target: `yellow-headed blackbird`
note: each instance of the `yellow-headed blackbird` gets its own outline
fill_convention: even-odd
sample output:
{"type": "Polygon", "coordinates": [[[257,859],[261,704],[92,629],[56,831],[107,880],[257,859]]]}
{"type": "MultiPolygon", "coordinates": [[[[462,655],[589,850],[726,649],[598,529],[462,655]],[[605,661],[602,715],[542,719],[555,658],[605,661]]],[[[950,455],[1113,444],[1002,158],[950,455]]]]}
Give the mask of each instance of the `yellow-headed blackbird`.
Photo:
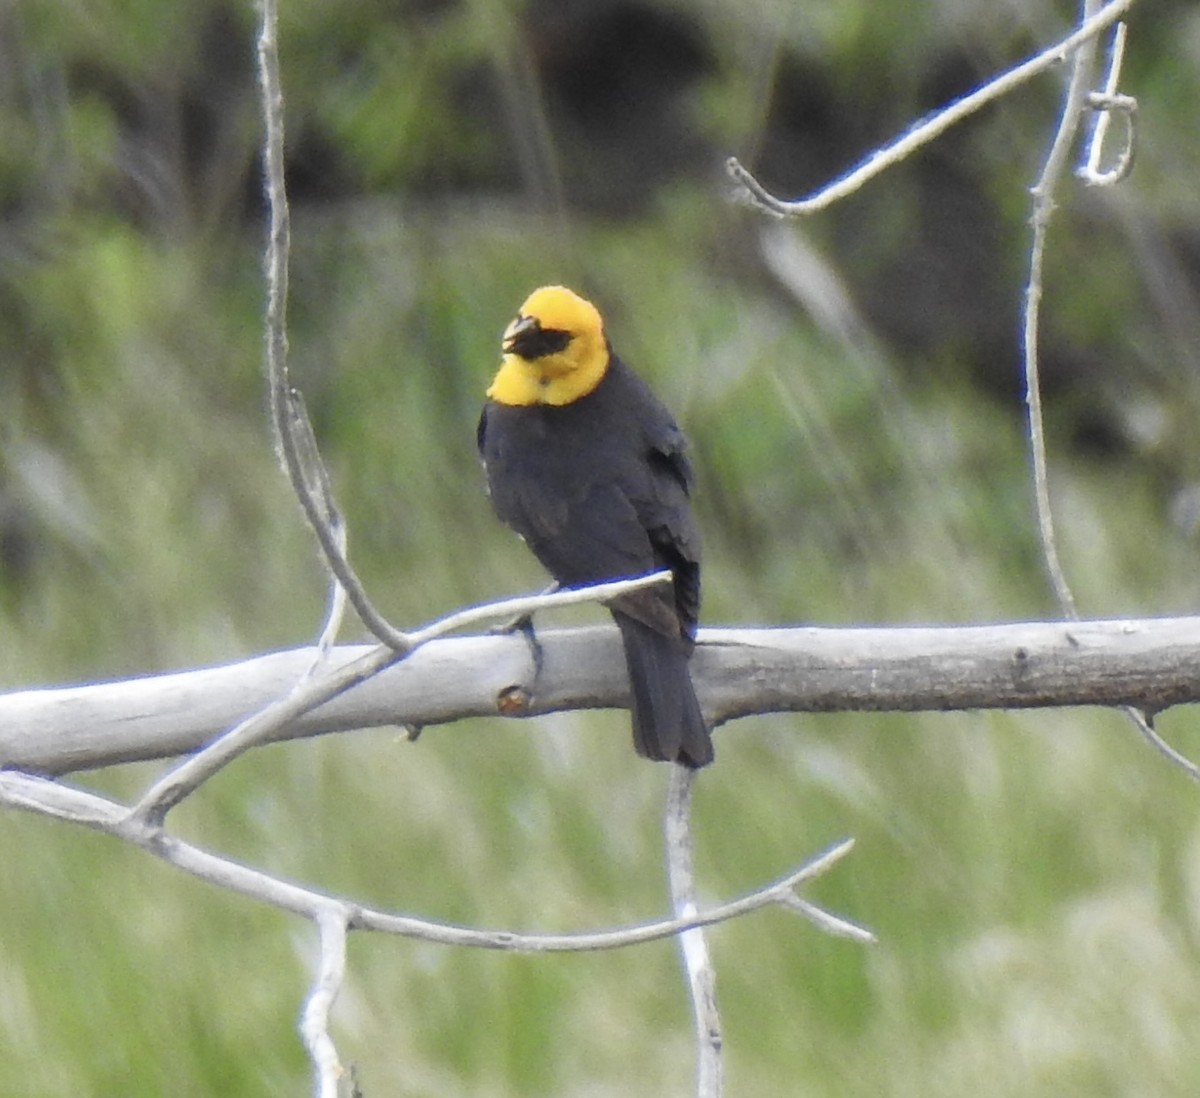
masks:
{"type": "Polygon", "coordinates": [[[692,477],[684,436],[665,407],[612,350],[596,307],[566,288],[551,285],[534,291],[502,336],[503,362],[489,389],[477,431],[492,503],[500,518],[519,533],[542,564],[563,586],[578,586],[670,568],[674,583],[618,597],[609,606],[622,636],[631,687],[633,739],[638,755],[700,768],[713,760],[713,746],[688,673],[700,602],[700,543],[688,503],[692,477]]]}

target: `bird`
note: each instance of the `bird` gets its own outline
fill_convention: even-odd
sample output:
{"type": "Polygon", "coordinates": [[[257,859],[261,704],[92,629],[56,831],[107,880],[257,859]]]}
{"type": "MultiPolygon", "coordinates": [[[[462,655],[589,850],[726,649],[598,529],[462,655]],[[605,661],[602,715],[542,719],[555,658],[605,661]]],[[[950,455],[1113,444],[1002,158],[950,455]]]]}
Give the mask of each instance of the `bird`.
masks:
{"type": "Polygon", "coordinates": [[[648,385],[614,353],[596,305],[565,287],[551,284],[533,291],[502,335],[501,364],[490,384],[476,433],[490,500],[499,518],[517,532],[560,587],[576,587],[670,569],[672,582],[617,596],[607,604],[621,635],[630,684],[633,743],[637,754],[650,760],[676,762],[695,770],[714,761],[713,743],[691,679],[689,663],[694,647],[700,604],[701,539],[689,504],[694,477],[684,434],[648,385]]]}

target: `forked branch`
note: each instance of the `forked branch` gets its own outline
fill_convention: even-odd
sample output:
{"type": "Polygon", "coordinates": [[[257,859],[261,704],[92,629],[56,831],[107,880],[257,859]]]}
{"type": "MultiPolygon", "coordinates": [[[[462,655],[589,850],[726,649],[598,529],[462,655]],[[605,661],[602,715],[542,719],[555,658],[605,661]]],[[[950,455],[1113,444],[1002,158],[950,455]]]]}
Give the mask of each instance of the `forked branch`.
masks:
{"type": "Polygon", "coordinates": [[[889,143],[874,151],[852,170],[806,197],[790,200],[780,199],[768,190],[735,157],[727,160],[727,170],[745,200],[762,211],[780,217],[808,215],[825,209],[859,190],[864,184],[901,162],[954,126],[1043,72],[1059,64],[1122,17],[1135,0],[1111,0],[1063,39],[934,114],[889,143]]]}
{"type": "MultiPolygon", "coordinates": [[[[0,804],[84,826],[117,837],[206,882],[315,921],[345,914],[347,930],[368,930],[442,945],[527,953],[589,952],[619,949],[667,938],[692,928],[717,924],[773,905],[794,909],[799,889],[825,873],[850,852],[854,841],[844,840],[779,879],[734,900],[685,917],[654,920],[615,930],[559,934],[529,934],[505,930],[474,929],[371,908],[354,900],[278,878],[166,834],[161,827],[132,818],[124,804],[60,781],[12,771],[0,771],[0,804]]],[[[865,942],[874,940],[868,931],[858,927],[853,936],[865,942]]],[[[853,926],[838,919],[839,926],[853,926]]]]}
{"type": "Polygon", "coordinates": [[[657,572],[644,577],[526,597],[519,597],[459,610],[420,629],[402,635],[405,643],[402,649],[383,644],[340,666],[329,666],[326,659],[319,675],[306,673],[284,695],[272,701],[162,776],[149,786],[132,810],[133,815],[149,822],[161,822],[169,811],[207,780],[247,750],[277,738],[280,732],[308,713],[408,657],[433,640],[470,625],[592,601],[603,601],[622,593],[670,581],[670,572],[657,572]]]}

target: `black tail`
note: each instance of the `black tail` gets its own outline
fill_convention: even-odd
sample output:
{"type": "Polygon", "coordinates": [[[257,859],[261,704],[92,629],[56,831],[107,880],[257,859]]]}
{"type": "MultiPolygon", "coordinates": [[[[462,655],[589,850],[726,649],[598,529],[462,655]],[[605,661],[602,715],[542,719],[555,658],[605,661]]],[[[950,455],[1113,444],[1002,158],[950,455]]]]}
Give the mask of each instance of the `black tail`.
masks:
{"type": "Polygon", "coordinates": [[[691,681],[689,670],[690,645],[682,638],[668,636],[623,613],[613,611],[613,615],[622,635],[631,688],[633,740],[638,755],[654,760],[679,762],[695,769],[712,763],[714,756],[712,741],[691,681]]]}

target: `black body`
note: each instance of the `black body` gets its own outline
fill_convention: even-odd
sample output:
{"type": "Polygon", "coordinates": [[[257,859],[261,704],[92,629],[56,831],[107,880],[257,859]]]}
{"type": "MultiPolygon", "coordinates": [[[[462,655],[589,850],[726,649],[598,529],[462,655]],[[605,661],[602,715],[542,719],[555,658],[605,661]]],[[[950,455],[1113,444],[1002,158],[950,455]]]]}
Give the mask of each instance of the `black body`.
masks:
{"type": "Polygon", "coordinates": [[[609,606],[622,635],[631,684],[633,736],[636,750],[643,757],[701,767],[713,761],[713,747],[688,672],[700,604],[700,547],[688,500],[693,475],[685,453],[686,441],[670,414],[640,378],[614,356],[594,391],[568,404],[515,406],[488,401],[478,426],[478,446],[485,465],[491,499],[499,517],[519,533],[554,578],[568,588],[665,569],[673,570],[674,584],[621,596],[609,606]]]}

